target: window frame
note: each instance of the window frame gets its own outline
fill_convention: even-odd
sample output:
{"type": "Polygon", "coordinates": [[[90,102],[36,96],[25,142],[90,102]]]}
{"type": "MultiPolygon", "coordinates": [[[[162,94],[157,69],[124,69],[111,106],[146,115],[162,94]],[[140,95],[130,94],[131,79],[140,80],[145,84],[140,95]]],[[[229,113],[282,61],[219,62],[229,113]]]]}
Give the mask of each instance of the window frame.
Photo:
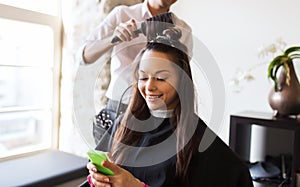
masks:
{"type": "MultiPolygon", "coordinates": [[[[49,26],[53,29],[54,33],[53,37],[54,41],[53,58],[53,64],[52,68],[53,72],[53,82],[52,113],[52,126],[51,149],[58,149],[59,141],[59,136],[60,114],[60,86],[61,72],[62,50],[62,26],[61,11],[61,7],[59,7],[58,16],[49,15],[42,13],[24,9],[2,4],[0,2],[0,18],[16,21],[20,21],[30,23],[49,26]]],[[[22,156],[31,155],[34,153],[44,151],[49,149],[47,148],[39,150],[35,151],[35,150],[24,153],[9,156],[1,159],[2,160],[7,160],[15,158],[22,156]]],[[[25,106],[26,107],[19,107],[15,108],[13,107],[9,107],[6,109],[0,108],[0,113],[6,112],[23,111],[21,110],[27,111],[31,109],[25,106]]],[[[61,2],[58,0],[59,4],[61,2]]]]}

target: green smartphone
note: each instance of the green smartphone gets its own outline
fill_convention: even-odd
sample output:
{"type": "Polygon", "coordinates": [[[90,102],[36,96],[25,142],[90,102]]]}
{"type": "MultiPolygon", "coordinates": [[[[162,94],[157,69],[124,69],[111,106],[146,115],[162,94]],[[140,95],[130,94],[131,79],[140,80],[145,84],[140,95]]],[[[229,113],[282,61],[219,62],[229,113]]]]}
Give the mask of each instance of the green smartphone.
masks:
{"type": "Polygon", "coordinates": [[[91,160],[92,164],[94,164],[97,168],[98,172],[99,172],[105,175],[114,175],[114,173],[110,170],[107,168],[103,166],[102,167],[102,162],[107,160],[108,162],[109,160],[109,159],[107,155],[107,152],[106,152],[95,150],[91,149],[93,150],[89,150],[87,153],[88,158],[91,160]]]}

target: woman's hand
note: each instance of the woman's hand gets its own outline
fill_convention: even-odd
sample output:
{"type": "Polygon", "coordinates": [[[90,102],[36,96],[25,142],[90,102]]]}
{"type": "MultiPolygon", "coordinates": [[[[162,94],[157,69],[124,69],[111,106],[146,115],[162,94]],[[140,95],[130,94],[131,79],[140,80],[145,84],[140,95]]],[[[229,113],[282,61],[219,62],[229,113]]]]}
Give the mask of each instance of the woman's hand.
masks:
{"type": "Polygon", "coordinates": [[[89,171],[90,175],[88,176],[88,180],[91,186],[92,187],[111,187],[111,184],[109,182],[109,178],[107,176],[97,172],[97,167],[90,162],[87,164],[87,168],[89,171]]]}
{"type": "Polygon", "coordinates": [[[144,185],[129,172],[126,170],[113,163],[108,161],[103,161],[102,165],[107,168],[114,172],[114,175],[112,176],[103,175],[103,174],[97,172],[97,170],[96,166],[90,163],[88,163],[87,167],[89,171],[91,178],[92,184],[96,187],[143,187],[144,185]]]}

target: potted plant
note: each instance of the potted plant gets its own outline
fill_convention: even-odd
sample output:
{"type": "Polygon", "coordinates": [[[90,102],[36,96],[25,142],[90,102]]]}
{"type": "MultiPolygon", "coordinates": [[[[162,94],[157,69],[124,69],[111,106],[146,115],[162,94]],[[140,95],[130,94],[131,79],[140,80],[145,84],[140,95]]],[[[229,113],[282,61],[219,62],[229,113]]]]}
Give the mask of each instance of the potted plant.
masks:
{"type": "Polygon", "coordinates": [[[269,59],[263,63],[256,64],[246,70],[242,70],[238,69],[237,73],[231,81],[230,84],[234,86],[235,92],[239,93],[243,89],[242,82],[254,80],[253,70],[266,64],[268,65],[267,76],[275,83],[271,90],[268,97],[269,103],[274,112],[274,116],[284,116],[295,115],[300,118],[300,85],[296,75],[293,63],[298,59],[300,59],[300,46],[295,46],[286,48],[286,44],[283,40],[279,38],[276,42],[270,45],[261,47],[258,54],[259,57],[263,57],[269,59]]]}
{"type": "Polygon", "coordinates": [[[274,111],[274,116],[286,116],[295,115],[300,118],[300,85],[296,75],[293,62],[294,63],[295,59],[300,59],[300,46],[294,46],[288,48],[284,50],[282,54],[275,57],[270,63],[268,67],[268,77],[274,82],[274,86],[271,90],[269,94],[269,103],[271,107],[274,111]]]}
{"type": "Polygon", "coordinates": [[[274,81],[274,88],[276,92],[281,90],[281,89],[278,83],[277,73],[281,66],[282,68],[283,66],[284,70],[286,79],[285,82],[289,87],[290,83],[290,65],[292,65],[294,59],[300,58],[300,47],[298,46],[293,46],[295,47],[290,47],[283,52],[283,54],[276,56],[270,63],[268,67],[268,77],[272,80],[274,81]]]}

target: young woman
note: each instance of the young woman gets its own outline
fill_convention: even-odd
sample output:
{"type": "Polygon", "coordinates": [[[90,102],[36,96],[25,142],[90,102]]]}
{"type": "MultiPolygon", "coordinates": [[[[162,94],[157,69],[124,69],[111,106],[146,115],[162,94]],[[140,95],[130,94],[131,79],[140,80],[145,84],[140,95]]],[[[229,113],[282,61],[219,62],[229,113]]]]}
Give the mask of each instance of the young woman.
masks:
{"type": "Polygon", "coordinates": [[[105,161],[101,164],[114,172],[114,176],[107,176],[97,172],[96,167],[90,162],[87,166],[90,172],[89,179],[91,186],[120,187],[141,187],[145,186],[156,187],[215,187],[219,186],[226,187],[249,187],[253,186],[249,172],[246,166],[219,137],[217,137],[195,113],[195,101],[194,88],[190,65],[185,46],[179,42],[180,32],[174,29],[165,31],[163,36],[158,36],[155,40],[148,42],[141,54],[137,67],[137,82],[134,86],[134,93],[125,114],[120,119],[103,137],[96,149],[109,152],[112,162],[105,161]],[[205,142],[207,134],[214,135],[214,140],[210,142],[205,142]],[[202,150],[200,146],[209,143],[208,148],[202,150]]]}

